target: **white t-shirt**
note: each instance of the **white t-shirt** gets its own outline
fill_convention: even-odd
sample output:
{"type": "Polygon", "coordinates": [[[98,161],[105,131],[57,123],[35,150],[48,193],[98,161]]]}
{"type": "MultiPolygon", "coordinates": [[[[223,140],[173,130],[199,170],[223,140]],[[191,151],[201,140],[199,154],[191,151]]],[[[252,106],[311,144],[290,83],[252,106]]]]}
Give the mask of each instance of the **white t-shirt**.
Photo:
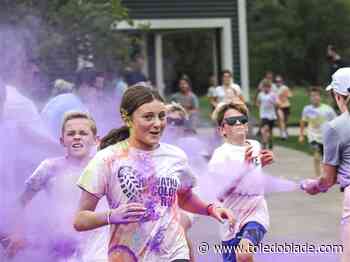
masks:
{"type": "Polygon", "coordinates": [[[34,127],[39,130],[43,128],[44,126],[39,113],[34,103],[28,98],[23,95],[14,87],[7,85],[6,88],[6,99],[4,104],[3,119],[9,122],[13,122],[15,126],[19,124],[22,126],[30,127],[34,127]]]}
{"type": "Polygon", "coordinates": [[[311,142],[316,142],[321,144],[323,143],[322,134],[322,130],[324,125],[328,122],[332,120],[337,117],[336,113],[333,108],[328,105],[324,104],[321,104],[317,107],[316,107],[312,105],[308,105],[304,107],[302,114],[302,120],[306,122],[307,122],[307,130],[308,140],[311,144],[311,142]]]}
{"type": "Polygon", "coordinates": [[[25,182],[26,187],[26,191],[32,191],[37,192],[41,191],[47,193],[43,197],[46,199],[39,204],[45,204],[46,213],[55,215],[46,220],[47,224],[41,226],[49,227],[52,236],[58,236],[65,235],[77,241],[79,252],[72,256],[82,262],[98,261],[103,262],[108,262],[107,254],[108,232],[105,228],[100,228],[91,232],[77,233],[73,227],[73,222],[77,209],[81,193],[76,183],[83,170],[85,165],[80,166],[72,165],[65,157],[45,159],[25,182]]]}
{"type": "MultiPolygon", "coordinates": [[[[241,193],[239,185],[235,184],[235,186],[225,191],[230,193],[223,196],[223,206],[230,209],[233,213],[237,221],[233,229],[229,227],[229,225],[225,224],[221,226],[221,237],[223,241],[225,241],[233,239],[243,226],[249,222],[258,222],[267,230],[269,226],[269,217],[267,205],[263,192],[265,190],[261,189],[261,193],[249,195],[245,193],[241,193]]],[[[214,176],[218,166],[219,166],[228,162],[236,161],[244,163],[246,146],[239,146],[228,143],[225,143],[217,148],[214,152],[209,162],[209,170],[214,176]]],[[[254,140],[247,140],[247,143],[253,147],[253,156],[255,156],[253,162],[257,169],[261,169],[261,160],[257,157],[261,148],[260,143],[254,140]]],[[[255,179],[250,180],[245,181],[245,187],[249,187],[249,184],[252,185],[256,183],[255,179]]],[[[238,182],[242,178],[236,178],[238,182]]],[[[240,175],[244,176],[245,174],[240,175]]]]}
{"type": "Polygon", "coordinates": [[[109,259],[115,261],[167,262],[177,259],[189,259],[189,252],[183,229],[179,222],[179,210],[177,200],[177,190],[194,187],[195,180],[189,167],[187,157],[182,150],[174,146],[162,143],[154,151],[144,151],[130,147],[126,140],[115,145],[110,146],[97,153],[93,160],[89,163],[79,180],[78,185],[83,189],[99,198],[106,195],[110,208],[116,208],[123,204],[134,202],[144,203],[147,209],[147,215],[141,222],[128,224],[112,225],[109,247],[109,259]]]}
{"type": "Polygon", "coordinates": [[[224,100],[231,100],[232,98],[232,96],[240,96],[241,94],[241,89],[239,85],[233,83],[229,89],[225,89],[224,86],[220,86],[216,87],[214,96],[217,97],[218,101],[218,103],[223,102],[229,102],[224,100]]]}
{"type": "Polygon", "coordinates": [[[273,93],[272,91],[268,93],[262,92],[259,93],[258,98],[257,98],[260,104],[260,109],[259,107],[260,114],[260,118],[263,119],[276,120],[277,118],[276,112],[277,96],[274,92],[273,93]]]}
{"type": "Polygon", "coordinates": [[[78,96],[72,93],[67,93],[65,94],[61,94],[54,97],[49,100],[44,107],[41,112],[41,116],[45,122],[55,138],[59,139],[61,132],[61,127],[63,123],[65,113],[67,112],[74,111],[86,113],[89,113],[89,111],[78,96]]]}

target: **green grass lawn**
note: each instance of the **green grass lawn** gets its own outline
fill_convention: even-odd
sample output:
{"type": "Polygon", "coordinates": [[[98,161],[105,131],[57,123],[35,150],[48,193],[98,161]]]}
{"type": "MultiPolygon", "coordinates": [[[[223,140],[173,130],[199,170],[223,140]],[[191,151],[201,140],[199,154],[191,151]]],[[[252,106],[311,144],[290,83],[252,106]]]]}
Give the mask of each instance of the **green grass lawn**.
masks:
{"type": "Polygon", "coordinates": [[[298,136],[289,136],[288,140],[283,140],[277,137],[274,138],[274,144],[296,150],[301,151],[303,152],[311,155],[312,154],[312,150],[311,150],[309,145],[306,140],[303,144],[300,144],[298,141],[298,136]]]}

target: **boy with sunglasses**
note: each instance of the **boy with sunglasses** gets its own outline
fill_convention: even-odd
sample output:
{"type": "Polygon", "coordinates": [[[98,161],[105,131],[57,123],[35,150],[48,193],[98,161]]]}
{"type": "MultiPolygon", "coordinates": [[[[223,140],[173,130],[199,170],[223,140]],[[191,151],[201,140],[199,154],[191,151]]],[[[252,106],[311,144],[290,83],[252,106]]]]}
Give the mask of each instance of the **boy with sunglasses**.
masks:
{"type": "MultiPolygon", "coordinates": [[[[223,261],[237,262],[249,261],[253,261],[252,246],[258,246],[267,231],[269,224],[269,216],[266,202],[263,195],[258,194],[250,195],[246,195],[239,194],[239,185],[235,188],[229,189],[225,192],[228,192],[221,200],[224,207],[229,208],[233,213],[237,221],[234,229],[227,225],[223,225],[221,231],[221,236],[224,246],[231,246],[224,250],[231,251],[223,254],[223,261]],[[236,247],[239,247],[239,251],[235,252],[236,247]]],[[[220,134],[224,138],[224,142],[220,147],[215,150],[209,163],[209,169],[215,171],[216,165],[234,161],[245,162],[251,165],[255,168],[260,168],[273,162],[273,155],[271,151],[267,150],[262,150],[259,141],[246,139],[248,130],[248,111],[245,105],[241,103],[230,103],[225,104],[218,108],[215,117],[220,134]]]]}

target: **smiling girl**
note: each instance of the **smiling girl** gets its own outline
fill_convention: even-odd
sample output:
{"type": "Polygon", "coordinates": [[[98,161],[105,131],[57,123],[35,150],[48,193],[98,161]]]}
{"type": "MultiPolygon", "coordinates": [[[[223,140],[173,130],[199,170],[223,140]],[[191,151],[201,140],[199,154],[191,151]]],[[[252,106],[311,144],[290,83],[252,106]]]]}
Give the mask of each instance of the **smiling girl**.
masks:
{"type": "Polygon", "coordinates": [[[233,223],[233,218],[229,211],[213,204],[207,204],[200,200],[192,191],[195,181],[188,164],[187,157],[182,150],[174,146],[159,142],[166,124],[166,108],[162,99],[158,93],[142,86],[135,86],[126,90],[122,99],[120,110],[125,126],[119,129],[114,130],[101,142],[101,149],[88,165],[77,184],[83,189],[82,193],[79,210],[76,216],[74,227],[79,231],[91,230],[103,226],[109,225],[111,229],[109,248],[109,261],[118,262],[143,261],[171,262],[189,261],[189,251],[183,229],[180,223],[179,207],[190,212],[210,216],[220,221],[227,218],[233,223]],[[96,205],[103,196],[107,197],[110,209],[104,212],[95,212],[96,205]]]}

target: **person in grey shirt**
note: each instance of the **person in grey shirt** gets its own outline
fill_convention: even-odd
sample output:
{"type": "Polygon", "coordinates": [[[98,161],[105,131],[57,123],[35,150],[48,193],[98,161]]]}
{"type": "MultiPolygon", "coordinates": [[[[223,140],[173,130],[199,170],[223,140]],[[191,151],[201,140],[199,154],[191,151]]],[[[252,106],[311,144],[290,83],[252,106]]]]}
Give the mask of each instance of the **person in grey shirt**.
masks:
{"type": "Polygon", "coordinates": [[[192,91],[191,82],[188,76],[184,75],[179,79],[178,84],[179,88],[179,92],[178,92],[171,96],[170,101],[174,101],[174,102],[178,103],[185,108],[187,113],[189,116],[189,120],[187,124],[187,128],[191,131],[195,132],[199,121],[199,103],[198,98],[192,91]]]}
{"type": "Polygon", "coordinates": [[[327,91],[331,91],[334,98],[341,113],[342,114],[329,122],[325,124],[323,131],[324,154],[323,167],[324,174],[317,179],[310,179],[303,182],[302,187],[306,192],[312,195],[322,192],[325,192],[336,183],[339,183],[344,195],[342,221],[342,239],[344,248],[341,261],[346,262],[350,261],[350,176],[350,117],[349,113],[350,89],[350,67],[338,69],[332,76],[332,82],[326,89],[327,91]]]}

